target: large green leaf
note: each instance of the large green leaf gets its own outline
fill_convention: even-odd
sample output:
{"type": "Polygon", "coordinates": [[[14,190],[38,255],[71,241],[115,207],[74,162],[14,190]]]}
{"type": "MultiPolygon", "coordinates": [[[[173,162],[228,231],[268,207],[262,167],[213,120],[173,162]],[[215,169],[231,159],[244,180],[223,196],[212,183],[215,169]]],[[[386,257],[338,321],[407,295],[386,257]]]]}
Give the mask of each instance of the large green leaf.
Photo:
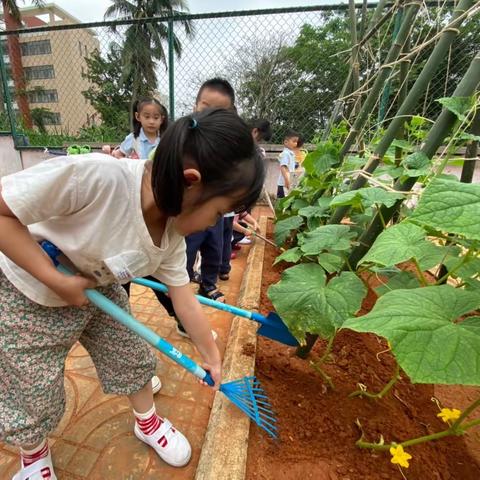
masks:
{"type": "Polygon", "coordinates": [[[316,255],[320,253],[324,250],[338,250],[336,251],[348,250],[350,247],[351,239],[356,235],[350,231],[350,227],[346,225],[325,225],[319,227],[313,231],[305,234],[303,240],[301,247],[302,253],[309,255],[316,255]]]}
{"type": "Polygon", "coordinates": [[[334,278],[327,285],[325,272],[319,265],[311,264],[300,264],[283,271],[280,282],[271,286],[268,291],[268,295],[272,302],[276,311],[284,321],[292,333],[302,343],[306,332],[315,333],[323,337],[330,337],[341,327],[345,319],[355,314],[360,308],[362,300],[366,293],[366,288],[360,279],[354,274],[350,272],[345,272],[334,278]]]}
{"type": "Polygon", "coordinates": [[[303,255],[299,247],[295,247],[285,251],[275,259],[274,265],[282,261],[293,263],[295,263],[299,261],[302,256],[303,255]]]}
{"type": "Polygon", "coordinates": [[[317,259],[320,266],[325,269],[327,273],[332,273],[340,271],[345,261],[341,256],[326,252],[318,255],[317,259]]]}
{"type": "Polygon", "coordinates": [[[331,207],[334,207],[346,205],[352,205],[353,207],[357,207],[361,204],[364,208],[373,206],[374,205],[385,205],[389,207],[393,206],[397,200],[405,198],[403,194],[398,192],[391,192],[379,187],[369,187],[353,191],[348,191],[333,198],[330,204],[331,207]]]}
{"type": "Polygon", "coordinates": [[[430,172],[431,159],[422,152],[416,152],[411,154],[406,157],[402,164],[405,167],[404,174],[410,177],[417,177],[421,176],[426,175],[430,172]]]}
{"type": "Polygon", "coordinates": [[[406,271],[402,271],[392,275],[387,282],[383,283],[380,286],[373,288],[379,297],[394,290],[403,289],[410,289],[417,288],[421,286],[419,281],[417,277],[410,272],[406,271]]]}
{"type": "Polygon", "coordinates": [[[425,231],[419,226],[406,222],[402,222],[387,229],[379,235],[375,242],[365,256],[361,259],[359,263],[372,263],[383,266],[392,266],[402,262],[410,260],[414,258],[418,261],[423,270],[430,268],[440,263],[446,254],[444,248],[436,245],[427,240],[425,231]]]}
{"type": "Polygon", "coordinates": [[[372,311],[367,315],[357,318],[349,318],[342,326],[359,332],[372,332],[388,339],[392,346],[392,350],[399,364],[408,375],[413,383],[430,383],[480,385],[480,328],[472,327],[474,320],[469,320],[466,325],[455,323],[461,316],[480,308],[480,295],[445,285],[406,290],[396,290],[380,297],[372,311]]]}
{"type": "Polygon", "coordinates": [[[322,151],[315,151],[308,154],[302,165],[305,169],[307,173],[320,175],[326,172],[332,168],[338,161],[338,157],[330,153],[325,153],[322,151]]]}
{"type": "Polygon", "coordinates": [[[303,224],[304,220],[301,216],[293,216],[280,221],[275,224],[275,240],[278,245],[283,245],[289,236],[292,230],[296,230],[303,224]]]}
{"type": "Polygon", "coordinates": [[[463,183],[456,181],[441,179],[434,179],[424,191],[416,208],[410,218],[416,222],[436,229],[451,233],[462,235],[472,240],[480,240],[480,223],[479,219],[480,205],[480,185],[463,183]]]}
{"type": "Polygon", "coordinates": [[[475,97],[444,97],[436,100],[444,107],[456,115],[459,120],[464,121],[467,119],[466,115],[472,108],[475,104],[475,97]]]}

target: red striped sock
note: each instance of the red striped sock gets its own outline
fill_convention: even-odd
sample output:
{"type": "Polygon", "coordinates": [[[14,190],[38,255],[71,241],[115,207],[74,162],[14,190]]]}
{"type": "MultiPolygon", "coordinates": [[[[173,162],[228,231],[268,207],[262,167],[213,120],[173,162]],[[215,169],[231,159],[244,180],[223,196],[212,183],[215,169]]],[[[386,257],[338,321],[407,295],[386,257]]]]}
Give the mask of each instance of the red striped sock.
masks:
{"type": "Polygon", "coordinates": [[[134,412],[136,419],[137,424],[141,430],[145,435],[151,435],[156,432],[163,422],[161,418],[157,415],[155,409],[155,405],[147,412],[142,414],[135,411],[134,412]]]}
{"type": "MultiPolygon", "coordinates": [[[[39,460],[48,456],[49,450],[48,444],[46,440],[45,440],[35,448],[31,450],[21,449],[21,457],[23,466],[27,467],[32,464],[39,460]]],[[[50,468],[46,467],[41,470],[42,478],[46,480],[50,479],[52,475],[50,468]]]]}
{"type": "MultiPolygon", "coordinates": [[[[163,423],[163,419],[157,415],[155,410],[155,406],[153,406],[148,412],[141,414],[134,410],[134,415],[135,415],[137,424],[141,430],[145,435],[151,435],[157,431],[163,423]]],[[[164,448],[169,444],[165,435],[163,435],[157,442],[160,446],[164,448]]],[[[172,431],[175,432],[175,431],[172,427],[172,431]]]]}

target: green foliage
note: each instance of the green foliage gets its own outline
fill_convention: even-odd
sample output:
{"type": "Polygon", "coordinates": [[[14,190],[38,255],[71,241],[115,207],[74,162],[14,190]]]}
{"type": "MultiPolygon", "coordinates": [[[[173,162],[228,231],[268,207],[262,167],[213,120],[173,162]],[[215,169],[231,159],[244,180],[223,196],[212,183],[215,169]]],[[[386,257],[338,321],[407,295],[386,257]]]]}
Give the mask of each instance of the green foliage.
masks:
{"type": "Polygon", "coordinates": [[[387,267],[396,265],[409,260],[416,260],[419,264],[422,270],[426,270],[440,263],[445,256],[445,252],[443,248],[434,244],[426,239],[426,232],[420,227],[407,222],[403,222],[387,229],[381,233],[366,255],[360,260],[359,264],[370,263],[387,267]]]}
{"type": "Polygon", "coordinates": [[[122,77],[121,48],[117,43],[111,43],[107,52],[104,57],[97,49],[90,56],[85,58],[87,65],[87,70],[84,76],[91,85],[88,89],[82,92],[84,96],[100,114],[102,119],[102,126],[106,128],[117,129],[116,139],[122,139],[129,130],[129,114],[132,97],[132,79],[126,79],[122,77]]]}
{"type": "MultiPolygon", "coordinates": [[[[158,88],[157,69],[160,63],[167,67],[167,58],[165,44],[168,37],[168,26],[165,22],[148,23],[135,23],[127,27],[124,33],[124,41],[121,47],[121,80],[124,85],[131,81],[133,99],[144,95],[150,95],[158,88]]],[[[170,0],[166,1],[148,0],[127,1],[121,0],[113,0],[112,4],[107,9],[105,13],[105,19],[120,18],[149,18],[175,14],[180,16],[188,10],[187,3],[183,0],[170,0]]],[[[182,45],[178,36],[174,32],[173,37],[173,47],[178,59],[182,56],[182,45]]],[[[178,23],[183,26],[186,36],[191,37],[193,32],[190,20],[182,20],[178,23]]],[[[115,25],[112,29],[116,31],[115,25]]]]}
{"type": "Polygon", "coordinates": [[[335,207],[347,205],[350,205],[358,209],[362,207],[365,208],[376,206],[385,205],[389,207],[394,205],[397,201],[405,198],[404,194],[396,192],[388,191],[378,187],[368,187],[358,190],[348,191],[333,198],[330,204],[331,207],[335,207]]]}
{"type": "Polygon", "coordinates": [[[390,276],[387,281],[374,289],[378,296],[381,296],[391,291],[399,289],[410,289],[417,288],[421,286],[417,276],[407,271],[399,271],[389,275],[390,276]]]}
{"type": "Polygon", "coordinates": [[[441,105],[456,115],[459,120],[463,121],[467,121],[467,114],[471,111],[475,104],[475,101],[474,97],[445,97],[437,100],[441,105]]]}
{"type": "Polygon", "coordinates": [[[319,227],[316,229],[303,235],[300,243],[300,247],[302,252],[307,255],[316,255],[326,250],[329,251],[344,251],[350,249],[351,241],[357,235],[350,231],[350,227],[346,225],[325,225],[319,227]]]}
{"type": "Polygon", "coordinates": [[[358,318],[351,318],[344,322],[343,327],[360,332],[372,332],[387,338],[392,346],[392,350],[398,362],[413,383],[430,383],[480,385],[480,321],[478,317],[467,322],[461,322],[461,316],[480,308],[480,295],[456,289],[448,285],[405,290],[395,290],[380,297],[372,311],[368,314],[358,318]]]}
{"type": "Polygon", "coordinates": [[[346,272],[326,283],[327,279],[323,270],[320,266],[312,264],[305,264],[292,267],[284,271],[280,282],[270,287],[268,291],[268,295],[278,313],[285,322],[292,333],[300,342],[304,341],[305,332],[317,333],[323,337],[332,337],[337,329],[341,327],[345,319],[354,314],[360,309],[362,300],[366,293],[366,288],[358,277],[354,273],[346,272]]]}
{"type": "Polygon", "coordinates": [[[466,184],[455,181],[442,179],[434,179],[425,190],[416,209],[410,218],[417,223],[439,230],[464,236],[473,240],[480,240],[480,223],[478,220],[478,215],[480,211],[480,185],[476,184],[466,184]]]}
{"type": "Polygon", "coordinates": [[[304,221],[302,217],[298,216],[294,216],[280,221],[276,223],[275,234],[275,240],[278,245],[281,246],[286,242],[292,231],[298,229],[302,225],[304,221]]]}

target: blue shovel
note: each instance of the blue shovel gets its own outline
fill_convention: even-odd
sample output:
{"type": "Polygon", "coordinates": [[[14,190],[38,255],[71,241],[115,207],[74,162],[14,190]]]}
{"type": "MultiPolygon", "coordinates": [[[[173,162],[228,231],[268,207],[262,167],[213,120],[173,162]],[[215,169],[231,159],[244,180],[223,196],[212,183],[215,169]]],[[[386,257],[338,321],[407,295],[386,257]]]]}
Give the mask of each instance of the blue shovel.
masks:
{"type": "MultiPolygon", "coordinates": [[[[85,295],[94,305],[134,332],[168,357],[191,373],[211,386],[215,384],[209,373],[187,356],[183,354],[168,342],[137,320],[131,315],[95,289],[85,289],[85,295]]],[[[278,436],[275,416],[266,395],[255,376],[250,376],[230,382],[221,384],[219,389],[227,398],[273,438],[278,436]]],[[[72,271],[59,263],[58,257],[61,253],[59,249],[49,241],[42,241],[41,246],[54,263],[58,271],[67,275],[74,275],[72,271]]]]}
{"type": "MultiPolygon", "coordinates": [[[[275,312],[270,312],[267,317],[264,316],[259,313],[246,310],[221,302],[216,301],[200,295],[196,295],[197,300],[202,304],[224,311],[258,322],[260,326],[256,333],[265,337],[290,346],[299,346],[297,339],[292,335],[280,317],[275,312]]],[[[168,288],[164,285],[158,282],[142,278],[135,278],[131,282],[141,285],[146,286],[164,293],[168,293],[168,288]]]]}

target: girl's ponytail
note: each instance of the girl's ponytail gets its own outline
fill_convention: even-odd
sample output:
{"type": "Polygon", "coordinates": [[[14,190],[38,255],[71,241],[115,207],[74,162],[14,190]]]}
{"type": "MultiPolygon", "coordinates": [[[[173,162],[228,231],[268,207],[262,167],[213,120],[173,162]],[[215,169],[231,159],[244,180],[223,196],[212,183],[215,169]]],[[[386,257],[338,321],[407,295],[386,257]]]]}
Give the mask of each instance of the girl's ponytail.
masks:
{"type": "Polygon", "coordinates": [[[168,216],[177,216],[181,211],[183,200],[183,193],[185,185],[183,173],[184,168],[183,161],[183,156],[188,134],[188,127],[192,120],[192,117],[183,117],[177,121],[166,130],[159,145],[155,151],[152,172],[152,189],[157,206],[168,216]]]}
{"type": "Polygon", "coordinates": [[[132,130],[134,138],[136,138],[139,136],[141,128],[141,123],[137,120],[136,115],[137,112],[138,114],[138,110],[139,104],[143,101],[139,100],[137,100],[133,103],[132,108],[132,130]]]}

